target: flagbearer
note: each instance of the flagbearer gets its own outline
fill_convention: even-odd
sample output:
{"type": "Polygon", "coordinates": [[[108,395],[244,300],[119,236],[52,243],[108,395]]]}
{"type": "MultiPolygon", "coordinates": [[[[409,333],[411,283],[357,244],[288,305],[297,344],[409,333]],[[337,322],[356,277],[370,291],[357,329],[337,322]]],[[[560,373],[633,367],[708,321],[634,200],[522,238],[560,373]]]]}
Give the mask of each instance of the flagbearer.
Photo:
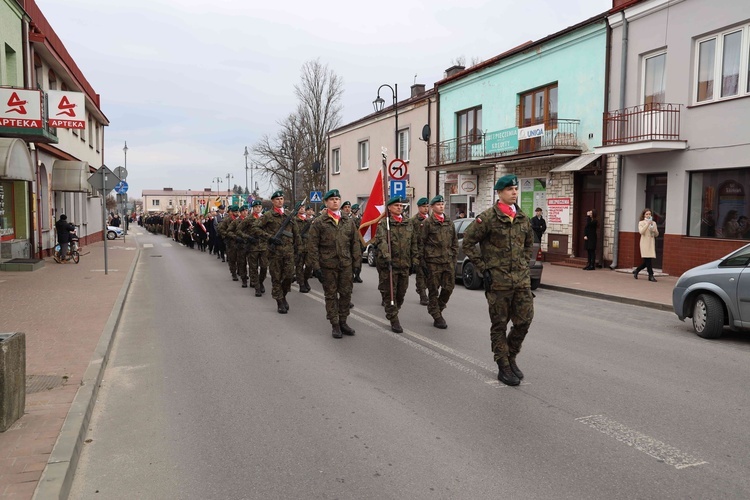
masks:
{"type": "MultiPolygon", "coordinates": [[[[415,234],[417,237],[420,255],[422,251],[422,226],[427,219],[429,214],[430,205],[428,199],[425,197],[421,197],[417,202],[418,212],[410,220],[414,227],[415,234]]],[[[422,266],[417,269],[416,276],[416,290],[420,298],[420,305],[428,305],[429,303],[426,291],[426,284],[422,266]]]]}
{"type": "Polygon", "coordinates": [[[446,307],[455,285],[455,268],[458,252],[458,241],[454,225],[450,219],[445,215],[445,205],[444,198],[438,194],[429,202],[432,213],[422,224],[421,240],[422,248],[421,254],[422,262],[421,268],[426,280],[426,285],[429,291],[429,300],[428,311],[434,320],[434,327],[442,329],[447,328],[447,324],[441,313],[446,307]]]}
{"type": "Polygon", "coordinates": [[[339,211],[341,199],[338,189],[332,189],[325,194],[324,199],[326,207],[321,215],[314,219],[309,230],[307,262],[315,277],[319,279],[323,287],[325,299],[326,315],[332,326],[332,337],[341,339],[343,335],[354,335],[356,331],[347,324],[353,285],[353,270],[358,270],[361,266],[361,248],[357,229],[352,220],[348,219],[339,211]]]}
{"type": "Polygon", "coordinates": [[[420,260],[417,237],[414,230],[414,226],[409,220],[405,220],[402,215],[405,200],[398,196],[394,196],[387,201],[388,221],[381,221],[373,243],[378,248],[376,264],[379,275],[379,289],[385,305],[386,318],[390,321],[392,331],[396,333],[402,333],[403,329],[398,318],[398,313],[403,302],[409,284],[409,276],[417,271],[420,260]]]}
{"type": "Polygon", "coordinates": [[[281,314],[287,314],[289,307],[286,296],[290,290],[294,274],[294,262],[295,248],[301,245],[298,228],[296,224],[292,222],[287,225],[283,231],[279,232],[287,217],[284,208],[284,193],[280,190],[272,193],[271,200],[273,206],[271,210],[267,211],[252,229],[252,235],[258,238],[262,238],[268,241],[268,262],[272,283],[272,296],[277,302],[277,311],[281,314]]]}

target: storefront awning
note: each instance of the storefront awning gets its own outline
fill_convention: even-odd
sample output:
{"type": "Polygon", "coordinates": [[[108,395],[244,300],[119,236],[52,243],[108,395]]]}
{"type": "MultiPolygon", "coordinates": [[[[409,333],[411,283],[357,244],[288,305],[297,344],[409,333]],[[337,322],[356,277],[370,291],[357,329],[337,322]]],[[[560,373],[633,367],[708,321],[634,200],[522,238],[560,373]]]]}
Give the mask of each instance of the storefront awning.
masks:
{"type": "Polygon", "coordinates": [[[586,167],[595,161],[603,155],[600,154],[584,154],[574,159],[563,164],[550,170],[550,172],[570,172],[579,171],[586,167]]]}
{"type": "Polygon", "coordinates": [[[0,179],[9,180],[34,181],[34,169],[32,159],[25,142],[21,139],[7,138],[0,138],[0,179]]]}
{"type": "Polygon", "coordinates": [[[89,172],[89,162],[56,160],[53,164],[52,171],[52,181],[51,188],[54,191],[71,192],[89,192],[91,188],[88,182],[89,172]]]}

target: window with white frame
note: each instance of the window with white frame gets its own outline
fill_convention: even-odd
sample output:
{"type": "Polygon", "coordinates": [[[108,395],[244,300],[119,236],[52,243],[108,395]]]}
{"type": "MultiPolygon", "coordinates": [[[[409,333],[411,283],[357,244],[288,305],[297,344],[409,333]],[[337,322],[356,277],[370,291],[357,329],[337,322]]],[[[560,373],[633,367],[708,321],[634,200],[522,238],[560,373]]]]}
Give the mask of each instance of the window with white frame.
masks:
{"type": "Polygon", "coordinates": [[[398,138],[398,148],[397,157],[405,161],[409,161],[410,143],[410,138],[409,129],[403,129],[399,131],[398,138]]]}
{"type": "Polygon", "coordinates": [[[358,166],[359,170],[369,169],[369,141],[365,140],[358,143],[358,166]]]}
{"type": "Polygon", "coordinates": [[[666,79],[666,60],[667,56],[666,52],[660,52],[643,57],[643,104],[649,107],[665,103],[666,79]]]}
{"type": "Polygon", "coordinates": [[[331,160],[332,164],[332,174],[340,174],[340,148],[337,148],[332,150],[332,156],[331,160]]]}
{"type": "Polygon", "coordinates": [[[152,206],[159,206],[160,204],[160,200],[158,199],[153,199],[152,202],[152,206]]]}
{"type": "Polygon", "coordinates": [[[750,94],[750,25],[740,26],[696,40],[695,51],[696,67],[694,99],[696,103],[714,102],[721,100],[750,94]]]}

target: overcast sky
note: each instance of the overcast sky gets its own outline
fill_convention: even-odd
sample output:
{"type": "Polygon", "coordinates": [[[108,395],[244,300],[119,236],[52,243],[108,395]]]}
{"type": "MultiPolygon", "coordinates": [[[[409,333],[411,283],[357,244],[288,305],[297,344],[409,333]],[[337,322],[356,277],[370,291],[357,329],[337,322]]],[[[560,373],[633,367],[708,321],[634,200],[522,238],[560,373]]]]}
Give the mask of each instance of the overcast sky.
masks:
{"type": "MultiPolygon", "coordinates": [[[[296,108],[293,85],[298,82],[302,63],[318,58],[344,79],[343,124],[371,113],[378,85],[398,83],[402,100],[415,80],[431,88],[456,57],[485,60],[528,40],[536,40],[610,9],[612,0],[387,0],[364,2],[281,0],[240,2],[231,0],[35,0],[97,93],[110,125],[105,131],[105,162],[111,169],[124,164],[123,145],[128,144],[129,197],[139,197],[143,189],[191,189],[216,188],[211,179],[222,177],[221,189],[226,190],[226,174],[235,176],[230,183],[245,186],[245,145],[250,149],[264,134],[275,135],[279,121],[296,108]]],[[[270,187],[261,184],[261,194],[270,194],[270,187]]]]}

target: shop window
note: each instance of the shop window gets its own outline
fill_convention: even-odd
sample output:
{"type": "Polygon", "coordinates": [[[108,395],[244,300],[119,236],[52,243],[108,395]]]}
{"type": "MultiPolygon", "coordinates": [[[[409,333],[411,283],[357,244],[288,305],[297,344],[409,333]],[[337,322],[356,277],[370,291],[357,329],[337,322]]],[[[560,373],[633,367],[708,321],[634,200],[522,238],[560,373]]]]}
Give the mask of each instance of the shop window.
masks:
{"type": "Polygon", "coordinates": [[[716,170],[701,172],[694,172],[690,174],[690,183],[688,225],[688,235],[697,237],[750,240],[750,168],[716,170]]]}
{"type": "Polygon", "coordinates": [[[13,182],[0,181],[0,241],[11,240],[15,238],[14,219],[13,206],[14,208],[13,191],[13,182]]]}

